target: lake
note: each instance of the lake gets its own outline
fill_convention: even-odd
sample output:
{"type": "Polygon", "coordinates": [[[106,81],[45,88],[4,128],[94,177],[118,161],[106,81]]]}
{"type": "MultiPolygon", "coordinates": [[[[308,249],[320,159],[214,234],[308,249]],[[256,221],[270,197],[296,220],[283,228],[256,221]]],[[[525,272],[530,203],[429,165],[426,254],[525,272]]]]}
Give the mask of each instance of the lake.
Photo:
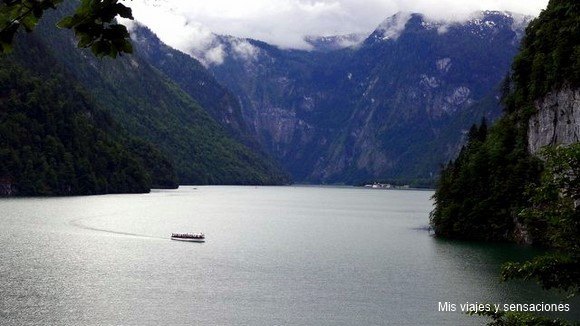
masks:
{"type": "Polygon", "coordinates": [[[52,198],[0,199],[0,324],[116,325],[198,324],[203,325],[348,325],[425,324],[436,325],[481,324],[484,320],[457,312],[438,312],[438,302],[557,303],[558,297],[540,291],[537,287],[520,283],[499,283],[499,266],[507,260],[528,258],[535,253],[526,247],[441,241],[432,237],[427,230],[429,212],[432,208],[431,191],[406,191],[327,187],[212,187],[185,187],[169,191],[154,191],[150,194],[52,198]],[[171,232],[205,232],[207,243],[189,243],[168,240],[171,232]]]}

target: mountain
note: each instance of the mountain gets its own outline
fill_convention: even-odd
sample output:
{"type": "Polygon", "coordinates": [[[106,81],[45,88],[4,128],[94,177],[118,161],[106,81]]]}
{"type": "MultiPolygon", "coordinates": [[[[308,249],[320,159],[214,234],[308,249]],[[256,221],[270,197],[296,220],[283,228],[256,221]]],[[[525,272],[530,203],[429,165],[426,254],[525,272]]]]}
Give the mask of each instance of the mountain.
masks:
{"type": "Polygon", "coordinates": [[[529,17],[503,12],[486,11],[473,16],[471,20],[461,23],[448,23],[432,21],[420,14],[400,13],[386,20],[361,43],[355,46],[337,49],[337,38],[309,39],[318,51],[284,50],[260,41],[217,35],[215,41],[225,53],[222,64],[208,64],[208,68],[223,85],[232,91],[241,103],[241,111],[250,131],[268,151],[281,162],[298,182],[355,183],[371,179],[431,179],[438,173],[440,165],[456,155],[470,126],[484,117],[491,121],[500,115],[499,94],[500,82],[506,76],[529,17]]]}
{"type": "Polygon", "coordinates": [[[506,240],[538,244],[558,248],[569,248],[566,254],[576,253],[574,270],[578,270],[578,248],[580,193],[578,174],[580,170],[580,30],[578,26],[580,14],[580,5],[577,1],[561,0],[550,0],[547,9],[528,26],[520,52],[513,61],[512,71],[504,86],[505,115],[488,131],[473,127],[469,135],[469,140],[455,161],[448,164],[443,171],[435,196],[436,207],[432,215],[432,224],[437,236],[475,240],[506,240]]]}
{"type": "Polygon", "coordinates": [[[165,44],[145,26],[135,23],[131,31],[135,51],[145,60],[154,67],[166,75],[194,100],[198,103],[227,131],[229,136],[240,142],[249,148],[258,160],[262,161],[269,165],[272,170],[277,169],[281,171],[278,163],[266,153],[249,129],[244,119],[238,99],[233,93],[219,83],[211,73],[198,61],[192,57],[170,47],[165,44]]]}
{"type": "MultiPolygon", "coordinates": [[[[499,241],[510,241],[551,248],[542,254],[522,262],[508,262],[502,267],[501,276],[504,280],[518,279],[537,282],[545,290],[558,290],[565,302],[580,292],[580,69],[580,2],[573,0],[550,0],[547,7],[528,27],[519,53],[514,60],[511,73],[504,84],[505,113],[490,130],[485,126],[471,128],[467,142],[457,159],[445,166],[434,196],[435,207],[431,215],[431,226],[437,236],[453,239],[499,241]]],[[[503,313],[487,315],[494,320],[489,324],[573,324],[572,321],[545,318],[532,314],[503,313]]]]}
{"type": "MultiPolygon", "coordinates": [[[[53,25],[62,14],[58,13],[44,17],[42,22],[35,31],[39,36],[47,50],[81,86],[90,91],[93,100],[107,111],[127,132],[130,136],[149,142],[171,161],[175,167],[180,184],[273,184],[288,183],[288,177],[272,160],[266,159],[235,139],[230,131],[216,120],[218,110],[228,111],[227,103],[232,103],[226,98],[220,103],[219,90],[214,93],[204,93],[204,89],[200,89],[197,94],[197,100],[207,96],[206,102],[214,103],[207,111],[195,100],[183,89],[160,70],[153,66],[137,51],[133,54],[114,59],[105,58],[97,59],[89,51],[77,50],[72,34],[67,31],[54,32],[53,25]]],[[[70,9],[63,3],[63,9],[70,9]]],[[[236,130],[232,123],[231,130],[236,130]]]]}
{"type": "MultiPolygon", "coordinates": [[[[68,32],[54,33],[50,26],[58,20],[57,14],[49,15],[37,29],[39,44],[75,86],[87,91],[91,103],[117,123],[119,133],[134,141],[129,147],[143,157],[154,152],[157,158],[167,157],[175,168],[180,183],[209,184],[276,184],[288,182],[288,178],[276,162],[263,153],[262,147],[280,162],[299,182],[356,183],[370,179],[434,179],[440,164],[454,157],[464,141],[469,126],[483,117],[493,120],[499,115],[499,85],[509,66],[529,18],[508,12],[480,12],[464,24],[432,21],[420,14],[400,13],[385,20],[366,38],[356,35],[309,37],[305,40],[313,46],[313,51],[284,50],[260,41],[217,35],[214,41],[223,52],[224,62],[203,64],[189,56],[167,46],[146,28],[138,26],[133,32],[136,54],[115,60],[94,58],[89,52],[75,49],[73,36],[68,32]]],[[[154,184],[172,183],[169,171],[168,179],[154,184]]]]}
{"type": "Polygon", "coordinates": [[[19,35],[14,53],[0,58],[0,163],[0,196],[65,195],[85,195],[109,193],[148,192],[152,187],[177,188],[177,181],[171,163],[149,144],[128,136],[119,125],[115,123],[107,113],[95,103],[87,91],[78,85],[58,62],[47,51],[35,35],[19,35]]]}
{"type": "Polygon", "coordinates": [[[253,145],[254,138],[249,135],[237,98],[227,89],[217,82],[210,72],[198,61],[189,56],[166,45],[152,32],[145,26],[135,23],[131,31],[131,35],[136,53],[154,67],[166,75],[202,107],[233,136],[253,145]]]}
{"type": "Polygon", "coordinates": [[[309,36],[305,37],[305,41],[312,46],[314,51],[318,51],[325,52],[337,50],[349,47],[353,47],[359,45],[365,40],[368,35],[359,33],[353,33],[351,34],[342,35],[320,36],[309,36]]]}

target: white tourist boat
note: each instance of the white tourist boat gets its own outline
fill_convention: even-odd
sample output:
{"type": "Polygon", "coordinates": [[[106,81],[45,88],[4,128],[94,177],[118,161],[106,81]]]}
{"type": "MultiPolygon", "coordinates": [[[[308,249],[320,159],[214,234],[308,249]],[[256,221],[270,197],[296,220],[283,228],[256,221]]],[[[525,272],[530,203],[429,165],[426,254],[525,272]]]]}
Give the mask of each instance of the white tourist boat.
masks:
{"type": "Polygon", "coordinates": [[[171,240],[181,241],[192,242],[205,242],[205,235],[202,233],[172,233],[171,238],[171,240]]]}

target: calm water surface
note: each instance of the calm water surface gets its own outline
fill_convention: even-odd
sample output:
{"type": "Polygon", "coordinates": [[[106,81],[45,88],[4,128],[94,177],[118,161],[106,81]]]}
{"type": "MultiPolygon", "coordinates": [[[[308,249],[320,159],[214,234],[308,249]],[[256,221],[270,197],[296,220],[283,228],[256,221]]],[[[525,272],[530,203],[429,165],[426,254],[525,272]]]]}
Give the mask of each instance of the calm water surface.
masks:
{"type": "Polygon", "coordinates": [[[434,325],[481,324],[484,320],[457,313],[438,312],[438,302],[558,302],[557,297],[548,295],[531,286],[498,283],[498,267],[506,260],[531,256],[530,249],[506,245],[486,245],[439,241],[426,232],[432,191],[392,191],[345,188],[289,187],[183,187],[175,191],[155,191],[149,194],[36,199],[0,199],[0,325],[40,324],[77,325],[167,325],[190,324],[217,325],[348,325],[425,324],[434,325]],[[206,232],[207,242],[202,244],[169,241],[171,232],[206,232]]]}

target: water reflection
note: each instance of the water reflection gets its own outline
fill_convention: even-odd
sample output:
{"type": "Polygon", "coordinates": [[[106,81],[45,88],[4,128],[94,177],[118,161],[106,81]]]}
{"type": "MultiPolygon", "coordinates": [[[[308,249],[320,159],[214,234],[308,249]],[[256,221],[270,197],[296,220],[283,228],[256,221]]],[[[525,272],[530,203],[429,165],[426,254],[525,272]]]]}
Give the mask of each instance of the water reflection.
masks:
{"type": "Polygon", "coordinates": [[[429,236],[425,228],[432,205],[429,192],[401,191],[378,191],[348,188],[276,187],[183,187],[176,191],[155,191],[150,194],[36,199],[0,199],[0,310],[0,325],[43,324],[75,325],[82,324],[166,324],[169,316],[174,324],[242,324],[257,325],[288,324],[311,325],[362,324],[482,324],[480,320],[457,313],[437,312],[438,301],[503,301],[507,302],[554,301],[535,287],[498,282],[498,269],[502,262],[535,254],[530,248],[442,241],[429,236]],[[205,232],[207,242],[199,245],[169,241],[171,232],[205,232]]]}
{"type": "MultiPolygon", "coordinates": [[[[503,243],[496,244],[459,241],[455,241],[433,238],[435,255],[440,258],[442,264],[447,264],[446,270],[461,271],[440,276],[446,279],[444,282],[452,283],[473,282],[473,287],[481,289],[475,293],[466,293],[463,302],[516,303],[560,303],[566,296],[559,291],[545,291],[538,285],[531,281],[512,280],[505,282],[500,281],[500,272],[502,264],[509,261],[522,262],[547,252],[544,250],[528,246],[503,243]]],[[[571,313],[554,313],[545,315],[577,320],[580,319],[580,312],[572,308],[571,313]]],[[[573,308],[578,306],[579,300],[568,301],[573,308]]]]}

